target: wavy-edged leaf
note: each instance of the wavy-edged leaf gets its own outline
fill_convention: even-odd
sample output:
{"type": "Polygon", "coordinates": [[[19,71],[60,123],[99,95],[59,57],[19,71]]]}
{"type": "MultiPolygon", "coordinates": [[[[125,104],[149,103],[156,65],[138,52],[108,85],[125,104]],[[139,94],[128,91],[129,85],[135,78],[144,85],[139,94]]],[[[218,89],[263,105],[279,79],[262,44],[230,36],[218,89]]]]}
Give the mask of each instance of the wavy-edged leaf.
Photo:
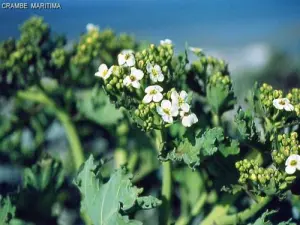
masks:
{"type": "Polygon", "coordinates": [[[237,141],[224,137],[224,130],[220,127],[213,127],[215,128],[208,129],[201,135],[197,135],[193,137],[189,136],[190,137],[184,137],[176,146],[172,151],[168,152],[165,150],[162,151],[160,158],[166,160],[178,161],[182,161],[188,165],[189,167],[194,168],[200,165],[201,159],[202,156],[207,157],[211,156],[219,152],[225,157],[227,157],[230,155],[234,155],[239,153],[239,144],[237,141]]]}
{"type": "Polygon", "coordinates": [[[84,164],[74,181],[82,195],[81,208],[90,218],[94,225],[124,225],[122,224],[139,225],[143,223],[135,220],[130,220],[125,216],[123,214],[134,209],[135,207],[139,207],[143,209],[155,207],[160,204],[159,200],[152,197],[138,197],[142,190],[132,185],[131,181],[132,175],[127,172],[126,168],[123,167],[117,170],[112,174],[107,182],[105,182],[101,175],[97,166],[94,162],[92,154],[84,164]]]}

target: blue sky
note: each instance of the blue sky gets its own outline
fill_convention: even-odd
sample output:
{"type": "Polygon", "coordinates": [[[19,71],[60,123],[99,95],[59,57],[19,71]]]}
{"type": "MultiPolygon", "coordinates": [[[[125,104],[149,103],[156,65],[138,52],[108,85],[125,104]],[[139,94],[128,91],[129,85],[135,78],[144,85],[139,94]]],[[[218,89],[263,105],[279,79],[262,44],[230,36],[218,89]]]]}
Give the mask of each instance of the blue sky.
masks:
{"type": "MultiPolygon", "coordinates": [[[[98,25],[102,28],[111,28],[118,32],[126,32],[134,35],[138,40],[147,40],[157,44],[161,39],[168,38],[172,39],[178,49],[183,50],[186,41],[192,46],[200,47],[219,56],[227,58],[231,61],[236,61],[236,58],[240,59],[241,52],[254,58],[264,58],[268,49],[274,47],[299,53],[300,47],[300,0],[294,0],[187,0],[57,0],[62,6],[62,10],[8,10],[0,9],[0,25],[1,29],[0,40],[6,39],[10,36],[18,36],[18,25],[31,15],[40,15],[45,17],[46,22],[50,23],[54,32],[66,34],[69,39],[79,38],[80,33],[84,32],[87,23],[93,23],[98,25]]],[[[33,0],[28,2],[42,2],[33,0]]]]}

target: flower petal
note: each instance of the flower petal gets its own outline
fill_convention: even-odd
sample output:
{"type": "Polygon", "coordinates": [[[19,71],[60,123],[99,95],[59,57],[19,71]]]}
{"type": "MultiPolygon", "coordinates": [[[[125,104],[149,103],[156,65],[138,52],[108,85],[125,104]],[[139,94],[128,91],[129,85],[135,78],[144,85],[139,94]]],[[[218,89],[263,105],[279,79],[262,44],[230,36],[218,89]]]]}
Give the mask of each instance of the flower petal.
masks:
{"type": "Polygon", "coordinates": [[[102,77],[100,72],[99,71],[95,73],[95,76],[100,77],[102,77]]]}
{"type": "Polygon", "coordinates": [[[121,66],[125,64],[126,60],[125,59],[125,55],[121,53],[118,55],[118,64],[121,66]]]}
{"type": "Polygon", "coordinates": [[[138,80],[136,80],[132,82],[132,85],[133,87],[138,89],[139,87],[140,89],[140,84],[138,80]]]}
{"type": "Polygon", "coordinates": [[[129,66],[130,67],[135,65],[135,59],[133,55],[133,54],[128,53],[126,54],[130,54],[130,56],[126,61],[127,66],[129,66]]]}
{"type": "Polygon", "coordinates": [[[155,76],[151,73],[150,74],[150,78],[153,82],[157,82],[157,77],[155,76]]]}
{"type": "Polygon", "coordinates": [[[143,78],[144,74],[142,70],[137,69],[133,67],[131,69],[131,74],[135,76],[137,80],[141,80],[143,78]]]}
{"type": "Polygon", "coordinates": [[[185,103],[181,104],[181,107],[180,107],[184,112],[188,112],[190,109],[190,108],[189,104],[185,103]]]}
{"type": "Polygon", "coordinates": [[[123,83],[125,86],[129,86],[132,82],[129,76],[126,76],[123,81],[123,83]]]}
{"type": "Polygon", "coordinates": [[[287,111],[293,111],[294,110],[294,106],[292,104],[288,103],[284,106],[284,109],[287,111]]]}
{"type": "Polygon", "coordinates": [[[164,80],[164,76],[161,72],[157,77],[157,79],[160,83],[161,82],[164,80]]]}
{"type": "Polygon", "coordinates": [[[178,102],[179,96],[179,95],[176,90],[173,90],[171,93],[171,97],[172,101],[177,102],[178,102]]]}
{"type": "Polygon", "coordinates": [[[155,89],[154,86],[149,86],[145,89],[145,93],[149,93],[148,94],[155,89]]]}
{"type": "Polygon", "coordinates": [[[146,69],[148,73],[151,73],[153,67],[152,66],[152,65],[148,62],[146,66],[146,69]]]}
{"type": "Polygon", "coordinates": [[[162,107],[158,106],[157,105],[156,110],[159,115],[164,115],[164,113],[162,107]]]}
{"type": "Polygon", "coordinates": [[[101,64],[98,69],[98,71],[103,72],[106,70],[108,70],[108,68],[106,64],[101,64]]]}
{"type": "Polygon", "coordinates": [[[183,91],[180,92],[180,97],[185,101],[187,101],[188,96],[187,92],[183,90],[183,91]]]}
{"type": "Polygon", "coordinates": [[[152,95],[146,94],[148,95],[145,95],[143,99],[143,103],[147,103],[146,104],[151,102],[152,100],[152,95]]]}
{"type": "Polygon", "coordinates": [[[170,116],[166,114],[165,113],[162,117],[163,120],[168,123],[173,123],[173,119],[172,116],[170,116]]]}
{"type": "Polygon", "coordinates": [[[156,85],[152,86],[156,89],[155,90],[159,91],[157,92],[162,92],[163,90],[163,88],[162,87],[158,85],[156,85]]]}
{"type": "Polygon", "coordinates": [[[157,94],[153,95],[153,101],[155,102],[159,102],[163,99],[163,95],[159,92],[157,94]]]}
{"type": "Polygon", "coordinates": [[[160,66],[156,64],[154,67],[154,68],[159,75],[161,72],[161,67],[160,66]]]}
{"type": "Polygon", "coordinates": [[[285,171],[287,174],[294,174],[296,170],[296,167],[294,166],[286,166],[285,171]]]}
{"type": "Polygon", "coordinates": [[[184,116],[182,119],[182,125],[186,127],[190,127],[192,124],[190,118],[190,116],[184,116]]]}
{"type": "Polygon", "coordinates": [[[171,109],[172,105],[170,101],[168,100],[163,100],[161,103],[161,107],[164,109],[171,109]]]}
{"type": "Polygon", "coordinates": [[[178,109],[179,109],[178,106],[179,105],[173,104],[171,109],[171,113],[173,117],[176,117],[177,116],[179,112],[178,109]]]}

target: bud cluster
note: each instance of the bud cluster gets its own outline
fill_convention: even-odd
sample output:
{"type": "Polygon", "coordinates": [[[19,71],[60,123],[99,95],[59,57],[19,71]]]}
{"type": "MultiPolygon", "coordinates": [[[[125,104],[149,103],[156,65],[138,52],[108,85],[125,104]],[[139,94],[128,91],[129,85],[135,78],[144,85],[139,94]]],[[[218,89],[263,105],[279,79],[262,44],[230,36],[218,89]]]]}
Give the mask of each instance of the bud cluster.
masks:
{"type": "Polygon", "coordinates": [[[253,184],[262,186],[266,186],[272,181],[274,181],[277,187],[278,186],[279,187],[285,180],[285,174],[284,174],[278,170],[273,168],[264,168],[259,166],[254,160],[250,160],[244,159],[245,160],[237,161],[235,165],[238,170],[240,173],[240,177],[238,181],[241,184],[248,184],[246,183],[250,182],[253,184]]]}
{"type": "Polygon", "coordinates": [[[216,74],[211,75],[209,80],[210,84],[215,86],[219,84],[225,85],[226,86],[231,87],[232,84],[231,81],[230,77],[227,75],[223,75],[219,72],[214,73],[216,74]]]}
{"type": "Polygon", "coordinates": [[[278,150],[274,150],[272,153],[272,156],[275,163],[279,165],[285,163],[287,159],[290,155],[297,154],[295,155],[300,154],[300,145],[298,137],[298,134],[295,132],[291,132],[293,133],[278,135],[277,138],[278,146],[278,150]]]}
{"type": "Polygon", "coordinates": [[[290,93],[288,93],[287,97],[290,101],[293,106],[294,104],[295,111],[297,116],[300,116],[300,89],[298,88],[293,88],[290,93]]]}
{"type": "Polygon", "coordinates": [[[141,51],[136,53],[137,67],[140,69],[146,70],[146,67],[148,63],[156,64],[160,65],[161,68],[164,75],[167,75],[169,63],[170,63],[173,56],[174,51],[173,50],[173,45],[169,44],[156,46],[153,44],[151,44],[150,47],[141,51]]]}
{"type": "Polygon", "coordinates": [[[51,54],[51,59],[54,65],[58,68],[64,67],[62,66],[65,65],[67,56],[67,54],[64,48],[56,48],[51,54]]]}
{"type": "Polygon", "coordinates": [[[205,54],[201,52],[201,54],[197,54],[199,58],[199,60],[192,63],[192,69],[197,72],[198,75],[203,78],[208,77],[217,72],[219,72],[222,74],[227,74],[228,72],[227,64],[223,61],[225,60],[218,59],[211,56],[205,56],[205,54]]]}
{"type": "Polygon", "coordinates": [[[265,108],[266,110],[270,110],[272,107],[274,98],[275,99],[282,98],[283,96],[283,92],[280,90],[274,90],[272,86],[265,83],[259,88],[260,91],[259,98],[262,104],[265,108]]]}
{"type": "Polygon", "coordinates": [[[130,47],[134,48],[134,41],[129,35],[123,34],[117,37],[111,29],[107,29],[100,31],[97,29],[92,29],[86,33],[82,36],[78,45],[77,46],[76,53],[72,60],[73,63],[78,66],[84,66],[88,65],[92,61],[99,58],[102,62],[110,64],[114,63],[116,55],[115,54],[119,52],[122,48],[130,47]]]}

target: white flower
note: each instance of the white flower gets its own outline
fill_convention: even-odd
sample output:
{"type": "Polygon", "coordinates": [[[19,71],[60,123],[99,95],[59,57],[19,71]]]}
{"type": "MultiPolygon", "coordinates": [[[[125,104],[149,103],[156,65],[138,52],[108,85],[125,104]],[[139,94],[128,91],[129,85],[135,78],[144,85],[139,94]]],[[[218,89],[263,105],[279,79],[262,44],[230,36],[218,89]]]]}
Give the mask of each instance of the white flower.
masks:
{"type": "Polygon", "coordinates": [[[161,40],[160,43],[160,45],[172,45],[172,41],[169,39],[164,39],[166,40],[161,40]]]}
{"type": "Polygon", "coordinates": [[[187,112],[181,111],[180,114],[182,121],[182,125],[186,127],[190,127],[194,124],[198,122],[198,120],[197,116],[193,113],[188,114],[187,112]]]}
{"type": "Polygon", "coordinates": [[[162,100],[163,96],[161,93],[163,90],[163,88],[158,85],[154,85],[152,86],[148,86],[145,90],[146,95],[145,95],[143,99],[143,103],[150,103],[152,101],[156,102],[160,102],[162,100]]]}
{"type": "Polygon", "coordinates": [[[109,69],[108,68],[106,64],[101,64],[98,69],[99,70],[95,73],[95,77],[96,76],[103,78],[104,80],[108,79],[111,75],[112,74],[113,66],[109,69]]]}
{"type": "Polygon", "coordinates": [[[143,71],[140,70],[133,67],[131,69],[131,73],[130,75],[125,77],[123,81],[123,84],[126,86],[130,86],[130,85],[134,87],[135,88],[140,88],[140,83],[139,81],[143,78],[144,74],[143,71]]]}
{"type": "Polygon", "coordinates": [[[173,90],[171,94],[172,103],[175,104],[177,104],[180,109],[185,112],[188,112],[190,109],[190,107],[188,103],[187,102],[188,98],[188,94],[184,91],[181,91],[179,95],[177,92],[178,91],[173,90]]]}
{"type": "Polygon", "coordinates": [[[285,172],[288,174],[292,174],[296,172],[296,169],[300,170],[300,156],[295,154],[291,155],[290,155],[287,159],[285,163],[286,169],[285,167],[285,172]]]}
{"type": "Polygon", "coordinates": [[[149,63],[148,62],[146,68],[148,73],[150,73],[150,79],[154,82],[158,82],[156,81],[162,82],[164,79],[164,75],[162,73],[160,66],[156,64],[156,65],[153,66],[149,63]]]}
{"type": "Polygon", "coordinates": [[[289,99],[285,98],[277,98],[279,99],[274,99],[273,102],[274,107],[280,110],[284,109],[284,110],[288,111],[292,111],[294,110],[294,106],[291,104],[290,103],[289,99]]]}
{"type": "Polygon", "coordinates": [[[135,65],[135,58],[133,54],[133,51],[131,50],[123,50],[118,56],[118,62],[120,66],[126,66],[130,67],[135,65]]]}
{"type": "Polygon", "coordinates": [[[99,26],[95,25],[91,23],[88,23],[86,26],[86,30],[89,32],[94,31],[98,31],[99,30],[99,26]]]}
{"type": "Polygon", "coordinates": [[[200,53],[201,51],[202,53],[202,49],[201,48],[193,47],[189,47],[189,50],[196,54],[200,53]]]}
{"type": "Polygon", "coordinates": [[[172,105],[171,101],[167,100],[163,100],[161,103],[161,106],[157,106],[156,111],[157,109],[158,114],[161,115],[163,120],[168,123],[173,123],[173,117],[176,117],[178,114],[178,109],[177,105],[172,105]]]}

